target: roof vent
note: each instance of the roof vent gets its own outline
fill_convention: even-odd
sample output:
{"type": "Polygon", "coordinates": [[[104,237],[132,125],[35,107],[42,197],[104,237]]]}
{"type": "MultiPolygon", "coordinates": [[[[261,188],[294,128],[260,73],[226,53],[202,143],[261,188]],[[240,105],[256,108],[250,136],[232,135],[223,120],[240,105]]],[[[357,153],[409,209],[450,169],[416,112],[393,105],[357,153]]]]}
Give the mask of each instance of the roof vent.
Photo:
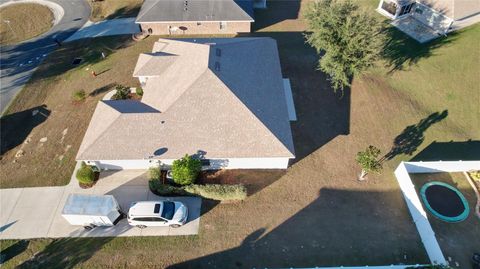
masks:
{"type": "Polygon", "coordinates": [[[215,62],[215,69],[216,71],[220,71],[220,63],[219,62],[215,62]]]}
{"type": "Polygon", "coordinates": [[[221,49],[220,48],[216,48],[216,56],[221,57],[221,49]]]}

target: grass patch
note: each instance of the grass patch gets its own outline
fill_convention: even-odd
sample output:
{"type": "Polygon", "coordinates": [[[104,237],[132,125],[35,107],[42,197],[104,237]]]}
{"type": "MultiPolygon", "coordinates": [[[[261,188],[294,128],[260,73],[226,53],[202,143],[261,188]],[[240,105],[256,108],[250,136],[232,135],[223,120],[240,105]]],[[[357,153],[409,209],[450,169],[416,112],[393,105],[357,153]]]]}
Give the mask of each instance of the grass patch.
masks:
{"type": "Polygon", "coordinates": [[[25,40],[30,39],[48,31],[52,27],[54,18],[53,14],[49,8],[43,5],[30,3],[21,3],[19,4],[13,4],[0,8],[0,44],[3,45],[15,44],[25,40]]]}
{"type": "Polygon", "coordinates": [[[142,5],[143,0],[96,0],[94,1],[88,1],[92,9],[90,20],[95,22],[104,20],[109,19],[121,18],[130,17],[135,17],[138,13],[142,5]]]}

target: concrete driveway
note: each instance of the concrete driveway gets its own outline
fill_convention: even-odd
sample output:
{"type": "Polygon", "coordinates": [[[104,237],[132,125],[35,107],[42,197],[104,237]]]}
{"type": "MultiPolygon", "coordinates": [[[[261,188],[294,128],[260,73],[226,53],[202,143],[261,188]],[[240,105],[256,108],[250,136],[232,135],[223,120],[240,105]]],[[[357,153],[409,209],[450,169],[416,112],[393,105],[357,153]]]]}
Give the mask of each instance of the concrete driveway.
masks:
{"type": "Polygon", "coordinates": [[[126,219],[122,219],[118,224],[112,227],[98,227],[88,231],[82,227],[70,225],[61,215],[64,204],[69,194],[73,193],[88,194],[111,194],[117,199],[123,210],[127,211],[131,202],[146,200],[163,200],[167,199],[155,195],[149,191],[147,174],[145,170],[123,170],[121,171],[103,172],[100,179],[94,187],[86,190],[80,188],[74,177],[69,185],[62,187],[44,187],[34,188],[0,189],[0,239],[19,239],[73,237],[105,237],[128,236],[160,236],[193,235],[198,233],[200,219],[201,199],[194,197],[179,197],[170,199],[182,201],[187,205],[190,214],[186,225],[176,229],[167,227],[150,227],[143,229],[129,226],[126,219]]]}

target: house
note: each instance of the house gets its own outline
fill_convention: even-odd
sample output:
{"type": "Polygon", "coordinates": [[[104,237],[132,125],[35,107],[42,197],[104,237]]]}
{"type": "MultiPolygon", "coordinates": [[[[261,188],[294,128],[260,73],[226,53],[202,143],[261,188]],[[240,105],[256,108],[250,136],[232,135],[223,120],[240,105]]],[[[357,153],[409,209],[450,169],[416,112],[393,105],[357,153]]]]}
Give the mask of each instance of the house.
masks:
{"type": "Polygon", "coordinates": [[[145,53],[140,55],[133,75],[139,79],[144,91],[141,101],[127,100],[103,100],[98,103],[78,152],[76,159],[103,169],[142,169],[162,164],[168,165],[187,154],[200,158],[205,169],[234,168],[239,169],[266,168],[287,168],[290,159],[294,158],[294,149],[290,121],[296,119],[288,79],[283,79],[276,42],[270,38],[220,39],[175,40],[161,39],[155,43],[152,53],[145,53]]]}
{"type": "Polygon", "coordinates": [[[380,0],[377,10],[379,13],[392,19],[392,24],[396,27],[421,43],[424,43],[446,34],[451,31],[457,30],[475,23],[480,22],[480,0],[380,0]]]}
{"type": "Polygon", "coordinates": [[[266,3],[265,0],[261,1],[245,0],[145,0],[136,19],[136,23],[139,24],[143,32],[155,35],[170,35],[187,34],[191,35],[214,34],[233,34],[250,32],[251,23],[254,21],[253,8],[266,3]]]}

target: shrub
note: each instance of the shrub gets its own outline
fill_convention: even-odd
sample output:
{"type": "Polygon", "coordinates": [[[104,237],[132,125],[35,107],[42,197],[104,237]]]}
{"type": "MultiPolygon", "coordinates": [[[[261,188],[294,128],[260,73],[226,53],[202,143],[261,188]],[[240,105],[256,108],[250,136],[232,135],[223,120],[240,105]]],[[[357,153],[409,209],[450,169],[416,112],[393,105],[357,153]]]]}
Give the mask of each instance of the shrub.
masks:
{"type": "Polygon", "coordinates": [[[137,87],[136,90],[136,94],[140,96],[143,96],[143,89],[141,87],[137,87]]]}
{"type": "Polygon", "coordinates": [[[152,180],[160,180],[161,176],[161,171],[160,167],[153,167],[149,168],[149,178],[152,180]]]}
{"type": "Polygon", "coordinates": [[[480,182],[480,171],[471,171],[473,172],[469,172],[469,174],[473,180],[480,182]]]}
{"type": "Polygon", "coordinates": [[[182,159],[176,160],[173,163],[172,170],[173,180],[176,184],[183,185],[188,185],[193,184],[197,177],[201,169],[201,164],[200,160],[192,158],[191,156],[185,155],[182,159]]]}
{"type": "Polygon", "coordinates": [[[235,185],[229,185],[211,184],[201,185],[193,184],[184,187],[185,191],[190,194],[200,196],[207,199],[217,200],[221,201],[228,200],[244,200],[247,196],[247,191],[244,185],[239,184],[235,185]]]}
{"type": "Polygon", "coordinates": [[[155,180],[153,179],[149,181],[149,186],[151,191],[156,194],[160,196],[182,196],[187,195],[183,189],[182,187],[176,187],[171,185],[165,184],[161,184],[163,183],[159,180],[155,180]]]}
{"type": "Polygon", "coordinates": [[[124,100],[128,99],[128,94],[130,93],[130,89],[128,87],[120,85],[117,85],[115,88],[116,92],[112,97],[111,99],[114,100],[124,100]]]}
{"type": "Polygon", "coordinates": [[[94,179],[95,177],[94,172],[91,166],[88,166],[85,162],[81,162],[81,167],[77,170],[76,175],[76,177],[80,184],[91,185],[94,183],[94,179]]]}
{"type": "Polygon", "coordinates": [[[73,93],[72,98],[76,101],[83,101],[86,97],[86,92],[83,90],[78,90],[73,93]]]}
{"type": "Polygon", "coordinates": [[[150,180],[149,183],[150,190],[154,193],[161,196],[198,196],[207,199],[223,201],[230,200],[244,200],[247,196],[247,191],[244,185],[239,184],[237,185],[228,185],[212,184],[200,185],[194,184],[182,187],[178,187],[166,184],[162,184],[160,180],[150,180]]]}

